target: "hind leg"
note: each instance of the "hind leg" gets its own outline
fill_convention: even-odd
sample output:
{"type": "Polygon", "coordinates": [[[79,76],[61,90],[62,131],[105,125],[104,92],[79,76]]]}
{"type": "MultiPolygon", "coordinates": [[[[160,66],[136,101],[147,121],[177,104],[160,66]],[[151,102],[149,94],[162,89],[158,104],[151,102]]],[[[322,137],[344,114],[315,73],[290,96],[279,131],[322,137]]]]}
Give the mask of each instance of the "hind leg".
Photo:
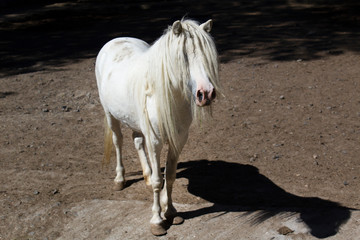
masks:
{"type": "Polygon", "coordinates": [[[138,153],[139,157],[143,172],[144,179],[147,186],[151,186],[151,169],[148,162],[144,148],[144,136],[140,133],[137,132],[133,132],[133,135],[132,135],[135,147],[138,153]]]}
{"type": "Polygon", "coordinates": [[[114,180],[115,185],[114,186],[114,190],[119,191],[123,189],[125,185],[125,170],[122,161],[122,151],[123,137],[121,132],[120,123],[117,119],[116,119],[110,114],[106,114],[107,120],[110,127],[113,132],[113,142],[115,147],[116,153],[116,176],[114,180]]]}

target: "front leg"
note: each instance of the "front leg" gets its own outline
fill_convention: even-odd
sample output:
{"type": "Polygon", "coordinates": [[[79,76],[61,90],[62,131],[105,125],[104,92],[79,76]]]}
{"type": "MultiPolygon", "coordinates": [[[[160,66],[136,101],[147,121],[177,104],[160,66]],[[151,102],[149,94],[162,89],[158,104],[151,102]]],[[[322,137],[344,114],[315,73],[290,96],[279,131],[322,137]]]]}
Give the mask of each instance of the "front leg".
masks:
{"type": "Polygon", "coordinates": [[[164,235],[167,233],[164,222],[161,216],[160,197],[160,193],[162,186],[163,181],[160,168],[160,153],[163,145],[156,140],[151,141],[147,140],[147,145],[148,153],[152,171],[151,178],[151,183],[153,191],[153,202],[152,211],[153,215],[150,221],[152,235],[159,236],[164,235]]]}
{"type": "Polygon", "coordinates": [[[172,224],[176,225],[181,224],[185,221],[182,217],[178,216],[177,211],[173,205],[172,199],[172,195],[173,183],[175,182],[176,176],[177,163],[178,159],[178,154],[175,154],[169,146],[169,151],[168,153],[165,171],[165,184],[163,189],[161,193],[161,202],[162,206],[165,211],[164,215],[168,223],[168,224],[172,224]]]}
{"type": "Polygon", "coordinates": [[[175,151],[170,145],[169,148],[166,164],[165,173],[165,185],[162,191],[161,196],[161,201],[163,208],[165,212],[165,217],[168,223],[176,225],[184,223],[184,219],[178,215],[172,201],[172,194],[173,184],[176,179],[176,172],[178,159],[181,152],[188,138],[188,129],[182,129],[181,133],[183,133],[180,137],[179,142],[178,151],[175,151]]]}

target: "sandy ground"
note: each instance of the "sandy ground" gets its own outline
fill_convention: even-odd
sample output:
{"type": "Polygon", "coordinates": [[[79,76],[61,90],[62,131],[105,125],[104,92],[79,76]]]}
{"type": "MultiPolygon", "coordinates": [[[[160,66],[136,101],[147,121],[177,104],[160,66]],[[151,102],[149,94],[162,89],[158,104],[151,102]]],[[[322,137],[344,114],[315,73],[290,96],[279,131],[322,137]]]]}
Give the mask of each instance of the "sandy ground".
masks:
{"type": "Polygon", "coordinates": [[[166,236],[158,238],[151,236],[148,223],[151,216],[152,195],[142,179],[141,168],[131,141],[131,131],[125,128],[124,161],[128,181],[126,189],[119,192],[112,191],[115,165],[101,166],[103,143],[103,112],[98,98],[94,74],[94,56],[48,64],[39,62],[31,67],[21,65],[19,73],[3,65],[0,84],[0,239],[268,239],[357,239],[360,234],[360,144],[360,56],[355,50],[337,45],[336,51],[317,51],[316,56],[300,53],[292,59],[277,59],[270,55],[268,46],[252,45],[250,53],[234,47],[230,52],[223,48],[223,39],[218,32],[221,58],[221,77],[224,97],[217,99],[213,107],[213,118],[201,125],[192,125],[189,139],[181,156],[173,195],[176,206],[185,220],[184,224],[170,227],[166,236]]]}

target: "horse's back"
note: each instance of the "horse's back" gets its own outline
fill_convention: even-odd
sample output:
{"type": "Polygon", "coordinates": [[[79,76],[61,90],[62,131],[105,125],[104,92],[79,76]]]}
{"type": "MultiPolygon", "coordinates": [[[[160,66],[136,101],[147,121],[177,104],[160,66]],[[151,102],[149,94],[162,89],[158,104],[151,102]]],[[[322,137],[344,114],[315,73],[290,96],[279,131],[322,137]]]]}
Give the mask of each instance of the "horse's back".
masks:
{"type": "Polygon", "coordinates": [[[113,59],[116,62],[120,62],[122,59],[122,57],[130,57],[138,53],[140,53],[148,49],[149,45],[145,42],[142,40],[136,38],[124,37],[119,37],[121,38],[116,38],[110,41],[104,45],[99,54],[104,51],[108,52],[112,52],[117,57],[113,59]]]}

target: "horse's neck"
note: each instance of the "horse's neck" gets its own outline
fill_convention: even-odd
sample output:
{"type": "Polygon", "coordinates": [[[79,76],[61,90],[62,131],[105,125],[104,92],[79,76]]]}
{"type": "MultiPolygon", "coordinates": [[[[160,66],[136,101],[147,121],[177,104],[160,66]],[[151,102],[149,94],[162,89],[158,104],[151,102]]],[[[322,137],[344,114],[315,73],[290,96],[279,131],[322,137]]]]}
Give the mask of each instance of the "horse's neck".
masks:
{"type": "MultiPolygon", "coordinates": [[[[154,43],[155,44],[151,46],[146,53],[147,57],[147,67],[149,71],[153,71],[154,69],[153,68],[161,69],[162,73],[167,75],[169,71],[170,73],[170,69],[166,69],[169,67],[169,62],[166,62],[170,59],[160,59],[164,56],[159,56],[159,52],[163,52],[163,48],[164,48],[163,44],[162,44],[159,39],[158,41],[154,43]],[[161,63],[157,65],[153,63],[161,63]]],[[[187,102],[183,95],[183,76],[174,76],[175,80],[176,81],[173,81],[169,79],[166,80],[168,81],[172,81],[171,94],[171,95],[175,96],[179,98],[176,102],[181,103],[181,100],[183,100],[183,104],[186,104],[187,102]]],[[[155,81],[158,79],[153,79],[149,81],[155,81]]],[[[150,73],[150,77],[152,77],[151,75],[150,73]]],[[[159,77],[161,76],[156,76],[159,77]]]]}
{"type": "MultiPolygon", "coordinates": [[[[172,106],[171,107],[172,109],[176,109],[176,116],[177,120],[175,121],[179,122],[184,121],[184,124],[190,124],[192,120],[192,111],[191,100],[189,100],[189,98],[184,96],[184,92],[182,88],[181,90],[182,83],[179,83],[176,88],[174,87],[170,88],[172,89],[167,89],[172,92],[167,94],[172,97],[174,101],[171,101],[172,106]]],[[[159,52],[162,51],[160,48],[165,47],[158,41],[154,43],[154,45],[150,47],[146,54],[147,54],[147,59],[148,67],[152,69],[154,61],[161,61],[159,58],[159,52]]],[[[182,81],[182,76],[174,76],[178,79],[176,80],[182,81]]],[[[158,67],[167,67],[167,64],[164,63],[162,66],[155,66],[158,67]]],[[[168,69],[162,69],[164,73],[167,73],[168,69]]]]}

